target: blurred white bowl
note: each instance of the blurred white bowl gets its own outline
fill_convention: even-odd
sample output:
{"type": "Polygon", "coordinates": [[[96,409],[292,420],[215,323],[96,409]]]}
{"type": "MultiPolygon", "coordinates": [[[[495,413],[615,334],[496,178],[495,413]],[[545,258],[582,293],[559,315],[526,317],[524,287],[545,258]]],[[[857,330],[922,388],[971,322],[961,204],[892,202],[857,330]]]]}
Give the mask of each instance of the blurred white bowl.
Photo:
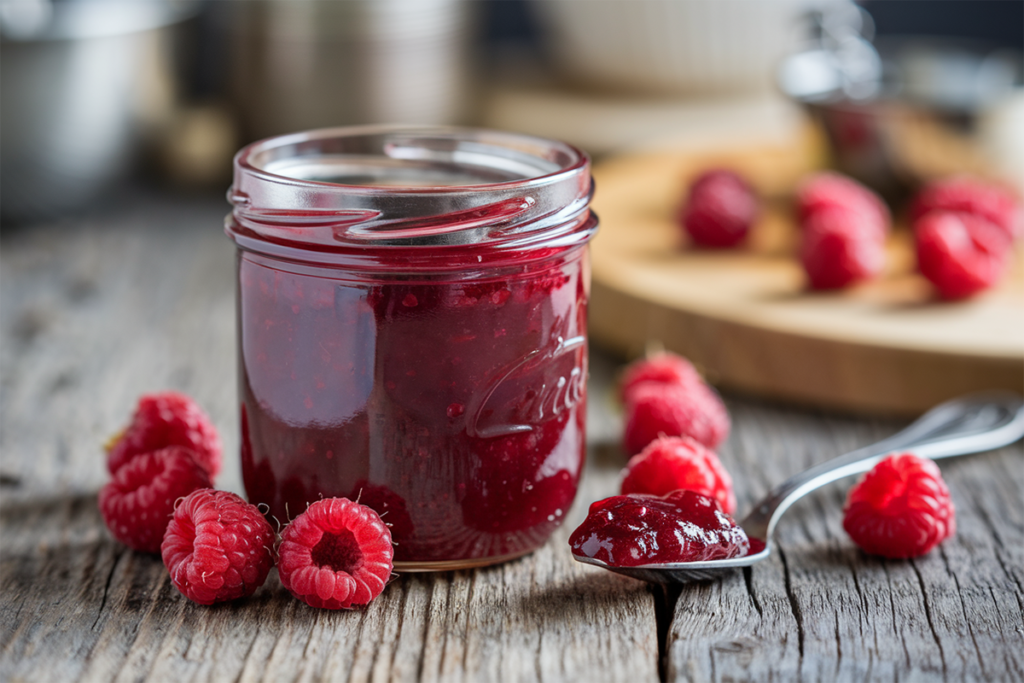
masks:
{"type": "Polygon", "coordinates": [[[597,88],[652,94],[748,93],[773,89],[775,64],[801,39],[800,16],[809,9],[844,0],[536,0],[531,4],[544,30],[546,43],[559,71],[574,82],[597,88]]]}

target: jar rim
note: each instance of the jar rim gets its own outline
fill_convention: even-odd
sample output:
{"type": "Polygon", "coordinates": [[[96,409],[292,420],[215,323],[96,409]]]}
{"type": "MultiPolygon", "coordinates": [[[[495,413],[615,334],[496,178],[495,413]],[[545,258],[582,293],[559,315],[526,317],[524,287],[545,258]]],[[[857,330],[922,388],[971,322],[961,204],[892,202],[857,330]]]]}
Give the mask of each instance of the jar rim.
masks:
{"type": "MultiPolygon", "coordinates": [[[[585,152],[567,143],[529,135],[469,127],[389,124],[373,124],[369,125],[324,128],[281,135],[262,139],[246,145],[235,155],[234,162],[236,168],[277,182],[306,183],[327,188],[342,188],[346,191],[367,194],[421,193],[425,191],[444,193],[457,192],[470,188],[482,191],[525,183],[547,181],[553,178],[588,168],[590,160],[585,152]],[[413,136],[438,140],[454,140],[459,137],[479,136],[497,150],[499,141],[507,143],[505,148],[510,149],[528,144],[539,150],[544,148],[564,156],[565,161],[542,173],[496,182],[459,185],[389,185],[355,184],[319,180],[274,172],[267,167],[280,160],[273,155],[306,143],[321,143],[337,140],[381,135],[413,136]]],[[[385,155],[401,159],[392,155],[385,149],[385,155]]],[[[556,164],[555,160],[548,160],[548,164],[556,164]]],[[[537,156],[538,168],[542,158],[537,156]]]]}
{"type": "MultiPolygon", "coordinates": [[[[375,246],[433,246],[480,245],[499,247],[546,243],[579,233],[588,221],[592,182],[588,155],[572,145],[533,136],[482,129],[438,126],[373,125],[319,129],[264,139],[245,146],[234,158],[234,182],[227,196],[234,208],[226,226],[229,235],[241,245],[240,235],[324,251],[375,246]]],[[[593,233],[593,226],[576,237],[585,242],[593,233]]]]}

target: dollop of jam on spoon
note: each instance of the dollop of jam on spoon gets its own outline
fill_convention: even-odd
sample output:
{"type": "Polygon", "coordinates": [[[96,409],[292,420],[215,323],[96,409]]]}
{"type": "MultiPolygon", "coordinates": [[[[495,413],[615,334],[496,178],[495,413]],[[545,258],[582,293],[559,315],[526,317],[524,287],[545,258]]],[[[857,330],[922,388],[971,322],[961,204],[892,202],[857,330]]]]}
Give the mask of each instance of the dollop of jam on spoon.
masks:
{"type": "Polygon", "coordinates": [[[631,494],[610,497],[592,504],[587,518],[570,536],[569,543],[574,556],[596,560],[612,567],[633,567],[657,563],[692,562],[734,558],[748,554],[752,546],[747,535],[714,499],[689,490],[677,490],[660,497],[644,494],[631,494]]]}

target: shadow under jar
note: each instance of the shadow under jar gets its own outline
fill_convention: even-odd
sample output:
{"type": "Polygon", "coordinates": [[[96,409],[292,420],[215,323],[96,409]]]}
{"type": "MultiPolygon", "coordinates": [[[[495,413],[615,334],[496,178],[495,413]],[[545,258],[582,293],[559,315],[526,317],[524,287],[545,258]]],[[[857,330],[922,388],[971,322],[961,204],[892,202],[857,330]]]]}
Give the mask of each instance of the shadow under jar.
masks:
{"type": "Polygon", "coordinates": [[[268,504],[270,513],[285,523],[321,497],[344,496],[374,508],[391,527],[398,571],[455,569],[503,562],[538,548],[562,522],[574,498],[583,464],[587,367],[586,315],[589,286],[587,244],[598,226],[588,207],[592,186],[587,156],[569,145],[525,136],[470,129],[365,127],[320,130],[268,139],[243,148],[237,156],[226,232],[237,245],[242,474],[250,502],[268,504]]]}

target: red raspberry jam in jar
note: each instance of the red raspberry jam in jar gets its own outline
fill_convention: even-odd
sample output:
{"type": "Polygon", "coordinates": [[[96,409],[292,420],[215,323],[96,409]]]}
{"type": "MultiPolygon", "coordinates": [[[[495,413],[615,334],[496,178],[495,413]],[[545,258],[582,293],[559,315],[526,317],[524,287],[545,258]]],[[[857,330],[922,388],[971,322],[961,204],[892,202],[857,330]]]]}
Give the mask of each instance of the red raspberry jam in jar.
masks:
{"type": "Polygon", "coordinates": [[[226,232],[237,245],[242,474],[248,496],[284,523],[321,497],[344,496],[375,508],[391,526],[397,570],[440,570],[493,564],[537,549],[561,523],[572,504],[583,465],[587,362],[586,314],[589,286],[587,244],[598,224],[588,208],[592,187],[587,156],[569,145],[525,136],[469,129],[372,127],[322,130],[269,139],[247,146],[237,156],[226,232]]]}

